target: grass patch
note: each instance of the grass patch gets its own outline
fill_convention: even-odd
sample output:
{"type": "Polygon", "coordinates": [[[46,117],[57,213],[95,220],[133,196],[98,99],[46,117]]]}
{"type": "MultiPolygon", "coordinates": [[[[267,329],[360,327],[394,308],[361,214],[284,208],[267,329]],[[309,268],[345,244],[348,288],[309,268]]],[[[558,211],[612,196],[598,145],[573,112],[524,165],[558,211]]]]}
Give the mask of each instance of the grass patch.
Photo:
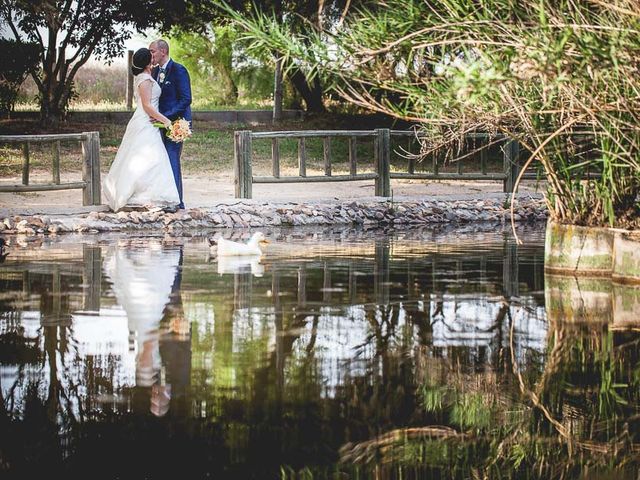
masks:
{"type": "MultiPolygon", "coordinates": [[[[271,108],[271,101],[269,100],[246,103],[242,103],[234,105],[219,105],[213,104],[204,99],[196,99],[192,104],[192,111],[218,111],[241,110],[262,110],[271,108]]],[[[73,101],[69,106],[69,111],[74,112],[78,112],[127,111],[126,101],[113,101],[104,100],[96,102],[90,101],[73,101]]],[[[24,112],[39,112],[41,107],[36,103],[31,101],[29,102],[19,102],[14,106],[15,111],[24,112]]]]}

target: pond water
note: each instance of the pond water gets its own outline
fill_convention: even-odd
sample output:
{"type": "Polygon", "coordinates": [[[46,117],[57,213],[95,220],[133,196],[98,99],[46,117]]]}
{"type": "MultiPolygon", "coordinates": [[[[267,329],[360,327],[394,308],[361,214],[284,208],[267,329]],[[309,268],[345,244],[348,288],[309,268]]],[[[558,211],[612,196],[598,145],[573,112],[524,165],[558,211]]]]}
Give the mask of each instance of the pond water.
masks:
{"type": "MultiPolygon", "coordinates": [[[[640,323],[630,322],[619,328],[607,318],[568,321],[545,312],[544,233],[543,225],[519,230],[523,245],[517,245],[510,231],[492,227],[382,231],[333,229],[267,231],[271,241],[262,259],[232,260],[212,257],[206,237],[67,236],[15,244],[0,268],[0,478],[23,478],[59,474],[67,478],[622,478],[637,479],[640,453],[640,323]]],[[[224,237],[247,238],[250,232],[228,231],[224,237]]]]}

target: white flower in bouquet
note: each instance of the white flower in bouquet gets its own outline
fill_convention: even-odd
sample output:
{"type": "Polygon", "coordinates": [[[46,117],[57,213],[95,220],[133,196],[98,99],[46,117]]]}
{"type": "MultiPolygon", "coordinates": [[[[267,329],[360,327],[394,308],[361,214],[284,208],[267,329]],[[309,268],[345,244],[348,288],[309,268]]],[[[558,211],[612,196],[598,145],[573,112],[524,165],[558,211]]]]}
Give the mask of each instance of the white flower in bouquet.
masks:
{"type": "Polygon", "coordinates": [[[171,125],[166,134],[168,138],[175,142],[179,143],[184,141],[192,135],[192,133],[189,122],[182,118],[174,121],[171,125]]]}

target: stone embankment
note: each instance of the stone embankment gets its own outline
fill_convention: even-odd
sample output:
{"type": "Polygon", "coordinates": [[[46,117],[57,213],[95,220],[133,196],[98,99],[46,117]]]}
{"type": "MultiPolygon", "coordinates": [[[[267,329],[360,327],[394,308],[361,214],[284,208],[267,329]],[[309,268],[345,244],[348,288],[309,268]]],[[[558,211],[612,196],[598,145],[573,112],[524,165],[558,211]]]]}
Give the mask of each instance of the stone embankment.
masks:
{"type": "MultiPolygon", "coordinates": [[[[9,216],[0,222],[0,233],[11,233],[33,235],[72,232],[87,232],[91,233],[123,231],[154,230],[178,234],[183,231],[223,228],[265,228],[277,226],[364,225],[376,225],[385,226],[396,225],[459,224],[473,222],[492,222],[500,224],[508,222],[510,218],[510,210],[504,196],[497,198],[487,198],[476,200],[432,200],[392,202],[387,200],[314,203],[261,203],[250,201],[239,201],[220,204],[205,208],[194,208],[174,213],[166,213],[158,209],[112,213],[112,212],[95,211],[82,215],[53,215],[9,216]]],[[[518,199],[515,205],[514,221],[519,222],[543,221],[548,217],[544,201],[540,198],[527,197],[518,199]]]]}

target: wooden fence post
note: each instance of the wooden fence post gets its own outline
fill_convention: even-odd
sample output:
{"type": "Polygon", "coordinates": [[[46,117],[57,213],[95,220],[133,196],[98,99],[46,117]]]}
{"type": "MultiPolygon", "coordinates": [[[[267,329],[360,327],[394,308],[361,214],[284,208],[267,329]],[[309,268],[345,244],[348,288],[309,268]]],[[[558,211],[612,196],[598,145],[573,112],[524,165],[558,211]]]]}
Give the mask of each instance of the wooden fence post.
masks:
{"type": "Polygon", "coordinates": [[[29,145],[26,141],[23,145],[23,158],[22,181],[22,185],[29,185],[30,153],[29,149],[29,145]]]}
{"type": "Polygon", "coordinates": [[[100,145],[99,132],[84,132],[85,137],[82,142],[83,161],[82,172],[85,185],[83,189],[83,205],[99,205],[101,201],[100,168],[99,149],[100,145]]]}
{"type": "Polygon", "coordinates": [[[514,140],[507,140],[503,147],[503,160],[504,170],[506,177],[503,183],[503,192],[508,193],[513,192],[515,182],[519,173],[520,166],[519,163],[519,156],[520,146],[518,142],[514,140]]]}
{"type": "Polygon", "coordinates": [[[52,181],[56,184],[60,184],[60,153],[61,145],[60,141],[57,141],[52,144],[53,163],[52,168],[52,181]]]}
{"type": "Polygon", "coordinates": [[[91,132],[92,142],[92,149],[91,162],[92,166],[91,171],[92,193],[92,199],[93,197],[92,205],[101,205],[101,183],[100,160],[100,139],[99,132],[95,132],[91,132]]]}
{"type": "Polygon", "coordinates": [[[409,137],[407,143],[407,155],[409,156],[408,161],[408,170],[407,170],[409,174],[414,174],[415,172],[415,156],[411,153],[413,144],[414,140],[415,142],[415,137],[409,137]]]}
{"type": "Polygon", "coordinates": [[[357,176],[357,137],[350,137],[348,143],[349,158],[350,170],[350,176],[357,176]]]}
{"type": "Polygon", "coordinates": [[[251,156],[252,152],[251,141],[251,131],[237,131],[234,135],[234,175],[235,197],[250,199],[252,196],[252,175],[251,156]]]}
{"type": "Polygon", "coordinates": [[[133,87],[134,81],[133,83],[134,78],[131,69],[133,61],[133,50],[127,50],[127,77],[126,100],[126,105],[128,110],[131,110],[133,106],[133,87]]]}
{"type": "Polygon", "coordinates": [[[298,153],[299,175],[301,177],[306,177],[306,162],[307,158],[306,151],[306,146],[305,137],[299,137],[298,140],[298,153]]]}
{"type": "Polygon", "coordinates": [[[389,197],[391,195],[390,180],[390,129],[376,129],[375,154],[375,160],[376,172],[378,176],[375,181],[375,196],[389,197]]]}
{"type": "Polygon", "coordinates": [[[272,175],[276,178],[280,178],[280,157],[279,138],[272,138],[272,175]]]}
{"type": "Polygon", "coordinates": [[[332,176],[331,153],[331,138],[327,136],[323,140],[323,150],[324,168],[325,176],[332,176]]]}

